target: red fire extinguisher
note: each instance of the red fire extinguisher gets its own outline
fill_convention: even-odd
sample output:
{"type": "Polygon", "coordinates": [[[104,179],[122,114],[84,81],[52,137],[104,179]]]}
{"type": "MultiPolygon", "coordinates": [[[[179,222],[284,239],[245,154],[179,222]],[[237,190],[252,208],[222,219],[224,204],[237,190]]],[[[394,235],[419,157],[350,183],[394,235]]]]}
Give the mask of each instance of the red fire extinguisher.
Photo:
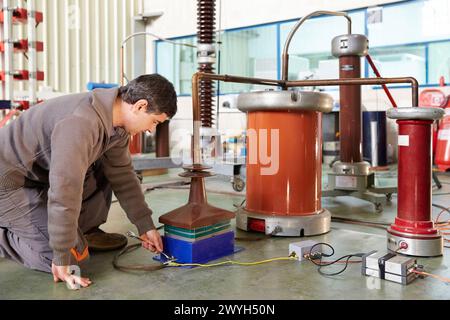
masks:
{"type": "Polygon", "coordinates": [[[437,166],[439,171],[450,171],[450,96],[447,96],[445,107],[445,115],[443,119],[439,124],[439,128],[436,147],[435,162],[437,166]]]}
{"type": "MultiPolygon", "coordinates": [[[[445,108],[447,101],[447,97],[441,90],[435,89],[425,89],[420,93],[419,100],[419,105],[423,107],[430,107],[445,108]]],[[[436,158],[436,154],[438,139],[438,132],[440,128],[440,123],[436,121],[433,125],[432,137],[433,147],[433,158],[436,158]]]]}

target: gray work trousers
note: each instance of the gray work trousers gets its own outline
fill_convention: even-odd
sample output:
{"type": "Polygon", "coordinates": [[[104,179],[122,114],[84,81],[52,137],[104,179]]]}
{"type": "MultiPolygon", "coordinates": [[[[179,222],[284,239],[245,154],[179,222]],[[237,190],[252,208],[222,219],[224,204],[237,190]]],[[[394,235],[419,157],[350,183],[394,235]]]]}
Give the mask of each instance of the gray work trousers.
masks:
{"type": "MultiPolygon", "coordinates": [[[[47,188],[27,188],[23,187],[6,193],[0,193],[0,258],[7,258],[15,261],[31,269],[51,273],[51,268],[53,253],[49,245],[47,201],[47,188]]],[[[80,216],[78,222],[79,241],[86,242],[82,237],[90,229],[97,227],[106,222],[112,198],[112,191],[109,183],[103,173],[101,162],[99,161],[88,169],[85,179],[80,216]]]]}

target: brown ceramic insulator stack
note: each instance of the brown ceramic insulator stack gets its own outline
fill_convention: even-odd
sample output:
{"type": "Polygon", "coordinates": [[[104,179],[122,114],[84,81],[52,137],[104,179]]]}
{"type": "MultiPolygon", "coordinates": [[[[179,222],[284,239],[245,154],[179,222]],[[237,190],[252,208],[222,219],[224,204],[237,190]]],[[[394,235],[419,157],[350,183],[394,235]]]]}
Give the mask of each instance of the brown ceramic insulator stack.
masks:
{"type": "MultiPolygon", "coordinates": [[[[215,0],[197,0],[198,12],[197,10],[198,18],[198,31],[197,35],[199,44],[213,45],[215,38],[215,0]]],[[[214,83],[210,80],[202,80],[200,83],[200,99],[201,117],[202,127],[211,127],[214,125],[213,110],[213,103],[214,83]]],[[[199,67],[197,71],[214,74],[213,63],[203,63],[199,62],[199,67]]]]}
{"type": "Polygon", "coordinates": [[[215,0],[197,0],[198,8],[197,12],[198,16],[198,43],[207,44],[213,44],[215,36],[214,32],[215,26],[215,0]]]}
{"type": "MultiPolygon", "coordinates": [[[[348,163],[356,163],[362,161],[362,139],[361,116],[361,107],[362,103],[361,94],[361,87],[356,85],[342,85],[340,88],[340,102],[341,106],[340,111],[340,133],[341,155],[341,162],[348,163]]],[[[360,56],[342,56],[340,59],[340,79],[353,78],[360,78],[361,73],[360,66],[360,56]]]]}

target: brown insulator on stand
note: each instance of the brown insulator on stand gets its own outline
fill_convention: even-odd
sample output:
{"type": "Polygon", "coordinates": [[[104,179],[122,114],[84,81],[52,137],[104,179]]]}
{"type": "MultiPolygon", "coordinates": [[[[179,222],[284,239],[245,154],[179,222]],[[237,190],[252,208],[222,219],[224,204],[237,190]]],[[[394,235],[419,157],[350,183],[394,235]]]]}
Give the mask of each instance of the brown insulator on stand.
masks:
{"type": "Polygon", "coordinates": [[[191,184],[189,198],[189,202],[185,205],[170,212],[160,217],[159,222],[163,224],[190,230],[212,225],[222,221],[226,221],[235,218],[235,214],[226,210],[212,206],[207,201],[204,178],[212,176],[210,172],[204,171],[211,168],[200,165],[193,165],[193,166],[183,168],[187,171],[179,175],[182,177],[187,178],[191,178],[191,184]]]}
{"type": "MultiPolygon", "coordinates": [[[[215,0],[198,0],[197,3],[198,8],[197,12],[198,18],[198,31],[197,35],[198,39],[198,60],[199,66],[198,71],[213,74],[214,72],[213,64],[215,63],[215,49],[214,45],[215,39],[215,0]]],[[[211,127],[214,125],[213,106],[214,83],[209,79],[200,81],[200,97],[201,121],[202,127],[211,127]]]]}

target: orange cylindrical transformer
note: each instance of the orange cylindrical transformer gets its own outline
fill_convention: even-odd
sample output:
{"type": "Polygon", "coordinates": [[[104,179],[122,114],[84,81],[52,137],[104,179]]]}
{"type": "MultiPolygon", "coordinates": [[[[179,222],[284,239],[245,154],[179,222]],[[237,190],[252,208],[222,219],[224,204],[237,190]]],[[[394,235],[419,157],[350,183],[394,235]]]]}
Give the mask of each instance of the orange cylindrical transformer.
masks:
{"type": "Polygon", "coordinates": [[[247,154],[246,175],[247,179],[246,206],[237,212],[237,227],[244,230],[264,231],[272,234],[293,236],[319,234],[329,231],[329,213],[321,207],[322,145],[322,112],[331,112],[333,105],[333,99],[326,94],[315,92],[287,91],[267,91],[241,94],[238,99],[238,108],[247,113],[247,154]]]}
{"type": "Polygon", "coordinates": [[[322,148],[321,133],[321,113],[313,111],[284,112],[280,111],[257,111],[248,113],[248,131],[252,130],[257,134],[248,136],[246,209],[265,214],[298,216],[315,214],[321,210],[321,152],[322,148]],[[257,161],[250,161],[251,152],[259,154],[257,161]],[[263,140],[267,140],[267,148],[263,148],[265,143],[263,140]],[[266,154],[269,161],[263,159],[266,154]],[[270,173],[265,175],[264,171],[270,173]]]}

